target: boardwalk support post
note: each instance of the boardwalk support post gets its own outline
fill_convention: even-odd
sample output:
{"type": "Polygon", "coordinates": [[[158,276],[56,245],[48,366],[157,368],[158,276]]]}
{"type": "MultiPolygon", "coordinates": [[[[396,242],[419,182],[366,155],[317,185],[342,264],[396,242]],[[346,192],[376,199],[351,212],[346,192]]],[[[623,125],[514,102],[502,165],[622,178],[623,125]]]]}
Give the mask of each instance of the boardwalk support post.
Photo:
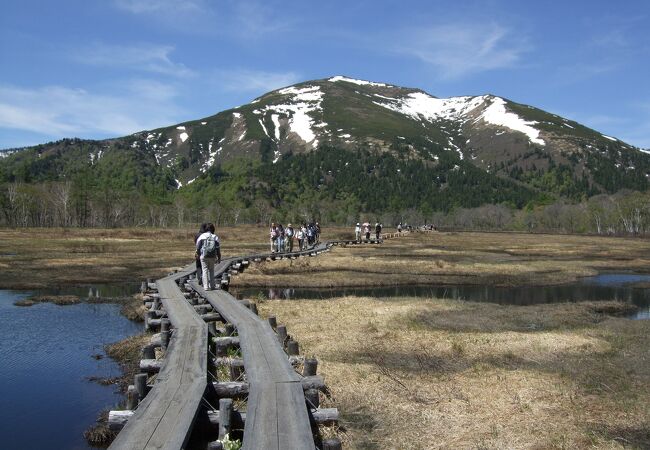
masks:
{"type": "Polygon", "coordinates": [[[229,398],[219,399],[219,439],[222,440],[226,435],[230,433],[231,427],[233,407],[233,400],[229,398]]]}

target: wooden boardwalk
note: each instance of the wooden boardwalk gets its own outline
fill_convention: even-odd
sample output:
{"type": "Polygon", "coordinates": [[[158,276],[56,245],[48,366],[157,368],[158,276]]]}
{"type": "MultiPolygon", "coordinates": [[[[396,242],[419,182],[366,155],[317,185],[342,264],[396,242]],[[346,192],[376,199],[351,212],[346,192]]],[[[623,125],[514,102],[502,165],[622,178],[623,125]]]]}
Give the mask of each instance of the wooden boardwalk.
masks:
{"type": "MultiPolygon", "coordinates": [[[[208,326],[185,297],[178,283],[196,272],[193,263],[180,272],[156,281],[160,299],[173,326],[173,333],[159,373],[151,390],[144,398],[112,444],[109,449],[184,449],[192,432],[198,411],[208,383],[207,363],[208,359],[208,326]]],[[[295,372],[276,334],[270,325],[224,290],[205,291],[193,280],[188,285],[208,302],[217,313],[237,328],[248,385],[248,394],[243,449],[296,450],[312,450],[316,448],[302,382],[302,377],[295,372]]],[[[382,241],[372,240],[357,242],[352,240],[323,243],[307,250],[288,253],[268,253],[223,259],[215,268],[215,277],[227,285],[228,271],[244,262],[315,256],[326,251],[333,245],[376,244],[382,241]]]]}
{"type": "Polygon", "coordinates": [[[229,322],[237,328],[249,386],[247,409],[247,418],[244,431],[244,448],[252,450],[315,449],[309,418],[300,376],[294,370],[270,325],[261,319],[238,301],[233,296],[222,290],[206,291],[193,282],[192,287],[202,296],[229,322]]]}
{"type": "Polygon", "coordinates": [[[133,417],[129,420],[109,448],[114,449],[161,449],[176,450],[184,448],[191,433],[200,402],[207,386],[208,327],[186,300],[177,284],[176,280],[193,272],[181,272],[157,281],[158,290],[163,304],[174,327],[174,332],[161,370],[158,375],[154,386],[137,408],[133,417]]]}

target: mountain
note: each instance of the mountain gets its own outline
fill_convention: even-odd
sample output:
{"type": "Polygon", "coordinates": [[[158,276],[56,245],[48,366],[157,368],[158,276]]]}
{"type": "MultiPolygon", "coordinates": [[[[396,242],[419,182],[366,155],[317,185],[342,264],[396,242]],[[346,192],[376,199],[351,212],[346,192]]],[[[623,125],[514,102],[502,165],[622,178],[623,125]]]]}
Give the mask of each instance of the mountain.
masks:
{"type": "Polygon", "coordinates": [[[42,182],[65,179],[91,178],[90,185],[107,185],[114,190],[135,190],[148,196],[166,197],[180,187],[182,195],[195,196],[207,190],[231,203],[241,201],[246,208],[263,198],[271,207],[300,203],[305,193],[334,201],[344,199],[370,212],[403,207],[433,210],[506,202],[520,207],[531,201],[562,197],[576,200],[601,193],[612,193],[622,189],[647,190],[650,173],[650,156],[638,148],[551,113],[492,95],[437,98],[421,90],[337,76],[327,79],[309,81],[267,93],[248,104],[201,119],[102,141],[70,139],[9,152],[0,161],[0,181],[42,182]]]}

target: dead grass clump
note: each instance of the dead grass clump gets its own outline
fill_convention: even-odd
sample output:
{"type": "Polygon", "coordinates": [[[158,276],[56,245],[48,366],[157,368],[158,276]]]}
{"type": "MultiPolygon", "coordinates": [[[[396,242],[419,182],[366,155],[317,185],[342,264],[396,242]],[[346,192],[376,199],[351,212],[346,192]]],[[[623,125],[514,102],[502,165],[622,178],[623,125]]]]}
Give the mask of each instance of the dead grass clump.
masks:
{"type": "Polygon", "coordinates": [[[104,448],[109,446],[112,441],[113,441],[118,434],[108,428],[108,411],[104,410],[100,414],[95,425],[92,426],[84,432],[84,437],[91,446],[104,448]]]}
{"type": "Polygon", "coordinates": [[[72,295],[35,295],[15,302],[14,305],[19,306],[31,306],[38,303],[51,303],[62,306],[77,304],[83,300],[80,297],[72,295]]]}
{"type": "Polygon", "coordinates": [[[121,341],[111,344],[105,346],[105,350],[107,355],[119,363],[122,369],[123,375],[120,383],[123,387],[127,385],[139,371],[139,363],[141,356],[141,350],[149,341],[151,336],[145,333],[127,338],[121,341]]]}

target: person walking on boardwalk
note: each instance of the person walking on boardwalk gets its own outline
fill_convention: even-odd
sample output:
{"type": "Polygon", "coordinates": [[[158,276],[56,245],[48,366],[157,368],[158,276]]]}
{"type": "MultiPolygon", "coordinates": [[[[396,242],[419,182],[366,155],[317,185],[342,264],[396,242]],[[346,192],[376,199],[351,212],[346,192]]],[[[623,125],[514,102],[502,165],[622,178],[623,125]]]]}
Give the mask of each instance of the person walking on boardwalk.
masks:
{"type": "Polygon", "coordinates": [[[277,239],[277,231],[276,224],[271,222],[271,226],[269,231],[270,233],[270,237],[271,253],[273,253],[276,251],[277,239]]]}
{"type": "Polygon", "coordinates": [[[298,230],[296,234],[296,239],[297,237],[299,247],[298,248],[301,252],[304,248],[304,243],[306,235],[306,231],[304,225],[302,225],[298,230]]]}
{"type": "Polygon", "coordinates": [[[368,240],[366,241],[370,240],[371,227],[370,223],[366,222],[364,224],[365,239],[368,240]]]}
{"type": "Polygon", "coordinates": [[[289,252],[293,252],[294,236],[295,233],[291,223],[290,222],[285,230],[285,249],[288,249],[289,252]]]}
{"type": "Polygon", "coordinates": [[[200,235],[196,244],[197,252],[199,252],[202,266],[203,286],[205,290],[211,290],[216,289],[214,275],[215,263],[219,263],[221,260],[220,244],[218,236],[215,234],[215,228],[213,223],[208,223],[206,232],[200,235]]]}
{"type": "Polygon", "coordinates": [[[403,232],[402,231],[402,223],[400,222],[397,227],[398,234],[399,233],[403,232]]]}
{"type": "Polygon", "coordinates": [[[320,225],[317,221],[315,224],[315,242],[316,244],[320,243],[321,226],[320,225]]]}
{"type": "Polygon", "coordinates": [[[285,250],[284,246],[285,232],[283,227],[282,224],[278,224],[277,227],[277,251],[280,252],[284,252],[285,250]]]}
{"type": "Polygon", "coordinates": [[[357,223],[355,229],[355,240],[358,242],[362,241],[361,240],[361,231],[362,231],[360,223],[357,223]]]}
{"type": "Polygon", "coordinates": [[[381,224],[377,222],[375,226],[375,230],[376,240],[380,240],[381,232],[382,228],[381,224]]]}
{"type": "MultiPolygon", "coordinates": [[[[197,280],[199,285],[203,284],[202,283],[202,264],[200,259],[200,255],[198,251],[195,251],[196,275],[197,280]]],[[[195,249],[199,237],[207,230],[207,223],[201,223],[198,234],[195,234],[194,239],[195,249]]]]}

